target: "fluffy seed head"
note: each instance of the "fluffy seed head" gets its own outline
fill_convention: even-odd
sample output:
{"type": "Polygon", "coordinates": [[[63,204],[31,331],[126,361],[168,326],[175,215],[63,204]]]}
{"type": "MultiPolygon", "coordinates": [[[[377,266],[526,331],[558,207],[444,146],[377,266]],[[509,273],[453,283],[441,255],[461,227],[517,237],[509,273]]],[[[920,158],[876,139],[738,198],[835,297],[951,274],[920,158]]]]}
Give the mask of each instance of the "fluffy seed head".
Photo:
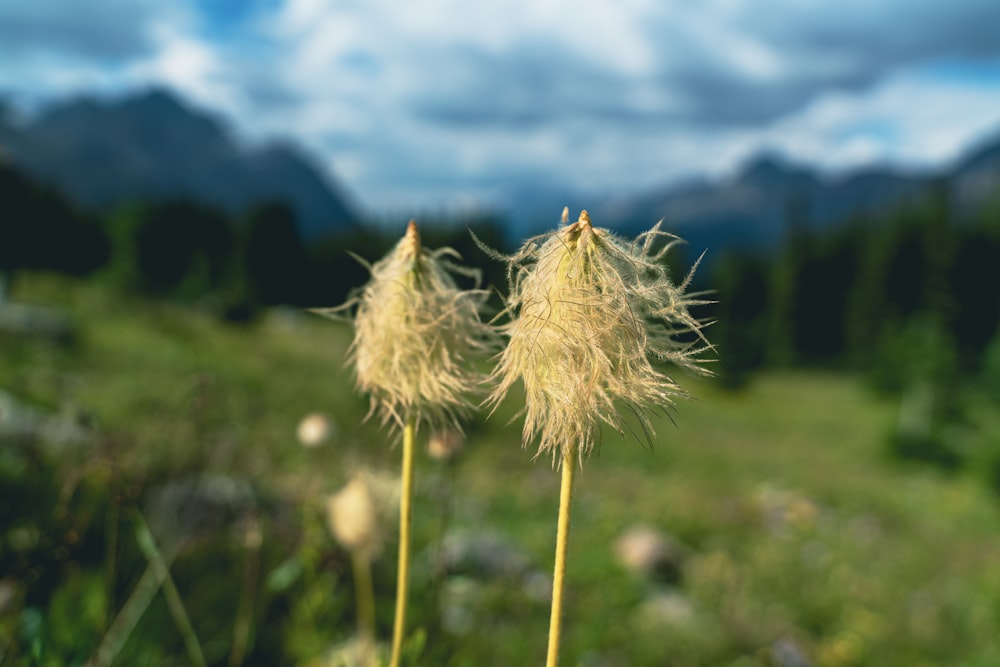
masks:
{"type": "Polygon", "coordinates": [[[384,258],[370,267],[371,277],[359,295],[334,311],[356,308],[354,320],[355,334],[348,359],[354,365],[357,387],[371,396],[370,414],[377,413],[383,423],[403,424],[408,415],[413,414],[418,425],[459,427],[458,419],[473,407],[466,397],[481,384],[481,376],[468,368],[473,356],[490,349],[494,335],[490,327],[480,320],[479,311],[487,296],[483,290],[461,290],[449,272],[478,277],[475,271],[455,265],[448,260],[459,256],[449,248],[430,251],[422,246],[416,224],[411,220],[405,235],[384,258]]]}
{"type": "MultiPolygon", "coordinates": [[[[511,318],[502,328],[509,340],[490,379],[496,384],[487,402],[495,407],[519,379],[525,387],[524,445],[537,439],[540,451],[553,455],[588,454],[597,442],[602,421],[624,435],[629,423],[622,415],[624,409],[634,416],[648,440],[653,434],[647,410],[670,409],[675,398],[686,397],[686,392],[654,363],[665,360],[692,372],[708,374],[701,364],[702,353],[711,348],[701,331],[705,327],[688,312],[692,305],[707,303],[685,292],[692,275],[679,284],[671,283],[661,259],[679,239],[659,230],[659,224],[629,243],[605,229],[593,227],[585,210],[576,222],[527,241],[518,252],[507,258],[510,292],[504,312],[511,318]]],[[[568,223],[568,209],[563,211],[563,222],[568,223]]]]}
{"type": "Polygon", "coordinates": [[[358,552],[370,558],[377,556],[383,546],[398,494],[398,486],[394,480],[365,471],[358,471],[339,492],[328,497],[326,502],[327,516],[330,529],[336,539],[347,549],[358,552]]]}
{"type": "Polygon", "coordinates": [[[299,422],[296,433],[299,441],[303,446],[310,449],[320,446],[330,438],[335,429],[335,425],[328,415],[319,412],[315,412],[307,415],[299,422]]]}
{"type": "Polygon", "coordinates": [[[429,436],[427,449],[428,453],[431,458],[441,461],[447,461],[456,457],[465,446],[465,436],[459,431],[452,429],[437,430],[429,436]]]}

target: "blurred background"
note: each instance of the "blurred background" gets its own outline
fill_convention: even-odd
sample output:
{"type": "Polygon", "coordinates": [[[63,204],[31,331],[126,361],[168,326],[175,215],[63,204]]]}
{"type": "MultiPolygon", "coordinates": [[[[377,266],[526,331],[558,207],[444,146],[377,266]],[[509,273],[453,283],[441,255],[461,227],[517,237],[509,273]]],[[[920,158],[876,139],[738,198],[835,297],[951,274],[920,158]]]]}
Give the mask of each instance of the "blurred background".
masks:
{"type": "MultiPolygon", "coordinates": [[[[712,380],[677,379],[697,397],[660,419],[654,448],[609,433],[577,479],[563,654],[568,665],[893,666],[1000,665],[1000,170],[1000,4],[987,0],[597,3],[321,2],[306,0],[0,2],[0,665],[352,665],[357,623],[351,556],[332,532],[329,498],[360,473],[389,488],[399,466],[397,436],[363,420],[368,407],[344,365],[351,327],[312,316],[305,308],[340,304],[369,274],[349,253],[375,262],[416,218],[428,247],[451,246],[482,273],[495,312],[507,287],[504,267],[477,248],[468,230],[502,252],[555,227],[565,205],[628,238],[662,223],[687,242],[669,257],[672,276],[681,281],[700,258],[691,289],[712,291],[716,303],[702,308],[718,358],[712,380]]],[[[422,434],[426,455],[418,456],[408,665],[537,665],[544,651],[559,475],[521,446],[514,396],[494,416],[471,419],[464,433],[422,434]]],[[[385,548],[373,558],[377,638],[388,640],[395,587],[395,517],[384,517],[385,548]]]]}

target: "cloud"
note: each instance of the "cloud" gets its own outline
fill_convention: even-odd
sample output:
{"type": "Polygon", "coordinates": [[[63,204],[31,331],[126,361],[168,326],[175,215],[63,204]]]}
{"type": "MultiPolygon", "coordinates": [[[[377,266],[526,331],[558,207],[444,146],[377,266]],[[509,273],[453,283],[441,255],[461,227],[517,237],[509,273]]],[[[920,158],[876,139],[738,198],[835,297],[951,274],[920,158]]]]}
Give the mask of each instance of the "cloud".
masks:
{"type": "Polygon", "coordinates": [[[791,52],[818,54],[828,57],[848,56],[858,66],[868,63],[893,65],[909,61],[948,56],[991,57],[1000,55],[1000,48],[995,29],[1000,10],[992,0],[956,0],[946,3],[923,1],[892,0],[885,2],[866,2],[862,0],[848,0],[819,4],[797,0],[772,0],[767,11],[760,11],[757,4],[741,3],[732,17],[751,32],[791,52]]]}
{"type": "Polygon", "coordinates": [[[465,3],[451,0],[399,3],[394,0],[176,0],[96,0],[88,5],[88,22],[52,0],[35,0],[0,8],[0,88],[29,95],[93,89],[112,90],[166,82],[199,104],[229,115],[246,137],[291,136],[323,155],[327,165],[373,209],[496,196],[516,183],[553,183],[606,190],[646,187],[692,173],[724,173],[755,150],[768,146],[833,169],[873,160],[927,163],[946,158],[998,120],[1000,45],[993,26],[1000,25],[1000,4],[994,0],[768,1],[710,0],[703,2],[636,0],[581,5],[567,0],[465,3]]]}
{"type": "Polygon", "coordinates": [[[976,140],[1000,128],[1000,62],[996,67],[983,70],[979,76],[962,78],[942,77],[932,72],[902,73],[887,80],[866,94],[830,93],[818,97],[800,113],[777,124],[764,133],[763,140],[797,159],[834,172],[857,167],[876,161],[919,168],[931,168],[958,159],[963,151],[976,140]]]}
{"type": "Polygon", "coordinates": [[[528,127],[582,116],[596,122],[661,122],[719,126],[760,124],[796,112],[828,90],[863,91],[902,68],[944,58],[983,57],[1000,52],[1000,44],[985,27],[1000,22],[1000,5],[962,0],[944,6],[933,3],[804,3],[799,0],[779,0],[766,3],[630,3],[579,10],[574,3],[554,1],[523,4],[498,12],[495,4],[463,4],[438,0],[412,14],[379,2],[336,8],[308,0],[293,0],[282,10],[285,40],[298,63],[297,72],[342,71],[349,80],[351,57],[360,53],[370,69],[382,73],[370,82],[397,103],[397,113],[409,113],[424,124],[458,124],[471,129],[497,125],[528,127]]]}
{"type": "Polygon", "coordinates": [[[0,5],[0,55],[6,58],[36,57],[44,53],[74,57],[106,64],[115,63],[147,54],[153,46],[147,28],[158,11],[158,4],[149,0],[95,0],[82,4],[68,5],[58,0],[33,0],[29,2],[13,2],[0,5]]]}

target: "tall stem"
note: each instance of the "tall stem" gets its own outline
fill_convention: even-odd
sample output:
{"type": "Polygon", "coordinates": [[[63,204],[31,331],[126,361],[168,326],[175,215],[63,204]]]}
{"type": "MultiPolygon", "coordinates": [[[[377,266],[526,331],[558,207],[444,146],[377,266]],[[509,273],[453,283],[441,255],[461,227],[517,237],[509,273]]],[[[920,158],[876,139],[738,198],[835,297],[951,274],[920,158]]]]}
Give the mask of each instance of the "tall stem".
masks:
{"type": "Polygon", "coordinates": [[[408,416],[404,429],[403,438],[403,458],[401,476],[400,521],[396,605],[391,659],[389,667],[400,667],[401,652],[405,628],[405,619],[408,591],[408,579],[410,548],[410,531],[412,507],[413,457],[415,430],[415,419],[412,413],[408,416]]]}
{"type": "Polygon", "coordinates": [[[568,537],[572,499],[572,492],[576,466],[575,452],[568,452],[563,455],[558,524],[556,544],[548,650],[546,667],[557,667],[559,658],[562,603],[566,565],[568,537]]]}
{"type": "Polygon", "coordinates": [[[361,663],[366,667],[374,667],[375,663],[374,644],[374,600],[370,558],[367,554],[354,549],[352,555],[359,636],[361,643],[362,658],[361,663]]]}

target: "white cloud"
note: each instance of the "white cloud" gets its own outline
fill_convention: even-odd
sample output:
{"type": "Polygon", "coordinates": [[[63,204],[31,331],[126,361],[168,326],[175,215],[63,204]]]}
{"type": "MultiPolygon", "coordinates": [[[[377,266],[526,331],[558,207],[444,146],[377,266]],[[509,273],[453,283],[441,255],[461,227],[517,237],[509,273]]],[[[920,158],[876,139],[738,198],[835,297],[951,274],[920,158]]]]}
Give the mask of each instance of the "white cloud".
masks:
{"type": "Polygon", "coordinates": [[[125,75],[134,85],[164,84],[181,91],[195,102],[223,113],[242,111],[236,100],[236,96],[226,76],[226,67],[220,54],[208,44],[191,36],[190,32],[174,22],[160,21],[154,27],[156,50],[150,57],[139,60],[128,69],[125,75]]]}
{"type": "MultiPolygon", "coordinates": [[[[874,161],[933,164],[952,158],[972,140],[1000,124],[1000,77],[991,83],[923,75],[931,63],[949,59],[983,63],[1000,73],[1000,44],[991,28],[1000,23],[1000,5],[993,0],[911,1],[708,0],[703,3],[627,0],[586,4],[568,0],[469,3],[456,0],[399,3],[394,0],[294,0],[260,5],[233,31],[217,34],[226,21],[203,14],[210,5],[188,2],[145,4],[111,25],[122,61],[110,65],[96,35],[83,32],[67,38],[68,17],[29,18],[42,40],[0,66],[0,87],[27,96],[95,89],[105,91],[158,82],[171,85],[199,104],[227,114],[246,137],[291,136],[316,153],[362,202],[373,210],[497,196],[510,182],[554,182],[601,192],[649,187],[688,174],[724,174],[755,151],[769,146],[832,171],[874,161]]],[[[110,12],[120,0],[98,0],[110,12]]],[[[10,8],[0,12],[0,23],[10,18],[10,8]]]]}
{"type": "Polygon", "coordinates": [[[874,162],[884,162],[921,168],[933,168],[954,160],[977,139],[1000,128],[1000,87],[993,81],[947,80],[907,72],[893,78],[865,93],[833,93],[821,96],[800,113],[775,124],[765,135],[766,140],[781,148],[792,157],[835,172],[874,162]]]}

